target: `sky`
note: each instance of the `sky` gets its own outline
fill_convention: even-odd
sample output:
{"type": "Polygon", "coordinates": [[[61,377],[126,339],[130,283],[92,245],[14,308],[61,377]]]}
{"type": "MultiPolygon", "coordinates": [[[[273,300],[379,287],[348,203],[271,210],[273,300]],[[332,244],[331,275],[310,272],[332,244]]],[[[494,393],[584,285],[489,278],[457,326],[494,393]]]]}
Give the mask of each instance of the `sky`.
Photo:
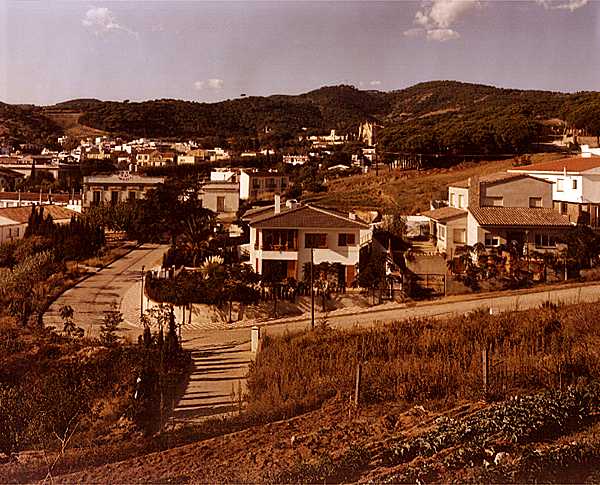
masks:
{"type": "Polygon", "coordinates": [[[600,0],[539,0],[517,1],[479,0],[367,1],[354,2],[246,1],[58,1],[0,0],[0,102],[46,105],[70,99],[137,100],[169,98],[206,102],[237,98],[241,95],[299,94],[327,85],[350,84],[362,89],[397,90],[423,81],[446,79],[488,84],[502,87],[570,92],[600,89],[600,0]]]}

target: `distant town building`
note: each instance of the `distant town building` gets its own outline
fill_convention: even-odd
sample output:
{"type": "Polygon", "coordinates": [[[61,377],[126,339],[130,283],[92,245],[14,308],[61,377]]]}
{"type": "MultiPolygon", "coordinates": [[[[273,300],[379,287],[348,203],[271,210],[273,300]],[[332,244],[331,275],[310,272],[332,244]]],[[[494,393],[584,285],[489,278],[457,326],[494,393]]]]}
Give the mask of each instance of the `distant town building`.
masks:
{"type": "Polygon", "coordinates": [[[284,155],[283,158],[283,162],[290,165],[294,166],[299,165],[303,165],[309,162],[309,156],[307,155],[284,155]]]}
{"type": "MultiPolygon", "coordinates": [[[[17,207],[0,208],[0,244],[9,241],[23,238],[32,210],[32,206],[23,206],[17,207]]],[[[69,223],[72,217],[77,215],[77,213],[64,207],[53,205],[43,205],[44,215],[49,214],[55,223],[60,224],[69,223]]]]}
{"type": "Polygon", "coordinates": [[[280,173],[276,171],[242,170],[239,175],[240,195],[240,200],[255,200],[268,198],[272,198],[274,194],[281,194],[287,190],[289,186],[289,176],[280,173]]]}
{"type": "Polygon", "coordinates": [[[217,221],[228,223],[232,222],[236,219],[239,208],[239,203],[240,199],[239,192],[239,184],[234,182],[222,181],[216,181],[207,183],[202,186],[201,193],[202,203],[203,207],[209,209],[217,214],[217,221]]]}
{"type": "Polygon", "coordinates": [[[101,175],[84,177],[83,184],[83,196],[82,203],[84,210],[89,207],[101,204],[115,204],[122,202],[133,201],[140,198],[144,198],[146,193],[164,182],[164,177],[146,177],[125,172],[117,175],[101,175]]]}

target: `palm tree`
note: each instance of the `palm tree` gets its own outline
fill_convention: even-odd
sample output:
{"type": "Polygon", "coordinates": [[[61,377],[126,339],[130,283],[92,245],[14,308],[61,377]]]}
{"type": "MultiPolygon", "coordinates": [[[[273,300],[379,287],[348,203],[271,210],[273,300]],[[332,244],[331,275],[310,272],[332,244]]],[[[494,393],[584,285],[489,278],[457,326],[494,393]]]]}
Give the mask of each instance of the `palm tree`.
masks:
{"type": "Polygon", "coordinates": [[[181,236],[182,246],[192,254],[192,265],[197,266],[199,262],[203,262],[206,252],[210,246],[210,242],[214,235],[215,215],[210,211],[206,209],[191,216],[184,221],[184,230],[181,236]]]}

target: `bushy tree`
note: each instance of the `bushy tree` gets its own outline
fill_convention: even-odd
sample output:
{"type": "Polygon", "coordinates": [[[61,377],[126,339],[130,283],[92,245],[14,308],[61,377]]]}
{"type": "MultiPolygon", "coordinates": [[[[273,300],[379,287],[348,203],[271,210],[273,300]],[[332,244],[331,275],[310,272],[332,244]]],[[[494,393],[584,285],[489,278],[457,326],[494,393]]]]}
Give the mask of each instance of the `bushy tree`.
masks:
{"type": "Polygon", "coordinates": [[[109,347],[116,345],[121,338],[117,333],[120,329],[120,327],[123,322],[123,315],[117,310],[104,311],[104,317],[100,332],[100,341],[102,345],[109,347]]]}

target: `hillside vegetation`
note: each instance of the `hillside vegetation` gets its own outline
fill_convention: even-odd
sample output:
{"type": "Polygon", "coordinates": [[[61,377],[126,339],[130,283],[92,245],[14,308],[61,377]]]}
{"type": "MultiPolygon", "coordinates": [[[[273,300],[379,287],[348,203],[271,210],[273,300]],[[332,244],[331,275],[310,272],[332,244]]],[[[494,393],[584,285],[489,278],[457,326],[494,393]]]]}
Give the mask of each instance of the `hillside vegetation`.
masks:
{"type": "MultiPolygon", "coordinates": [[[[381,142],[385,151],[431,153],[468,154],[518,153],[528,150],[533,142],[543,139],[548,133],[548,120],[564,120],[596,137],[599,132],[600,93],[592,92],[572,94],[508,89],[450,81],[432,81],[392,92],[363,91],[347,85],[325,87],[297,96],[276,95],[265,97],[249,97],[213,103],[204,103],[167,99],[138,102],[115,102],[90,99],[71,100],[48,108],[55,117],[61,110],[82,113],[78,123],[94,129],[129,136],[188,138],[219,137],[249,137],[274,146],[284,146],[295,141],[298,134],[322,132],[334,129],[343,132],[356,133],[360,122],[373,119],[383,126],[381,142]]],[[[5,110],[17,110],[24,126],[37,126],[21,108],[3,106],[5,110]]],[[[10,125],[10,136],[22,139],[27,132],[10,125]]],[[[44,118],[42,109],[29,108],[29,115],[44,118]]],[[[6,125],[11,115],[0,111],[0,123],[6,125]]],[[[39,130],[44,124],[38,119],[39,130]]]]}

